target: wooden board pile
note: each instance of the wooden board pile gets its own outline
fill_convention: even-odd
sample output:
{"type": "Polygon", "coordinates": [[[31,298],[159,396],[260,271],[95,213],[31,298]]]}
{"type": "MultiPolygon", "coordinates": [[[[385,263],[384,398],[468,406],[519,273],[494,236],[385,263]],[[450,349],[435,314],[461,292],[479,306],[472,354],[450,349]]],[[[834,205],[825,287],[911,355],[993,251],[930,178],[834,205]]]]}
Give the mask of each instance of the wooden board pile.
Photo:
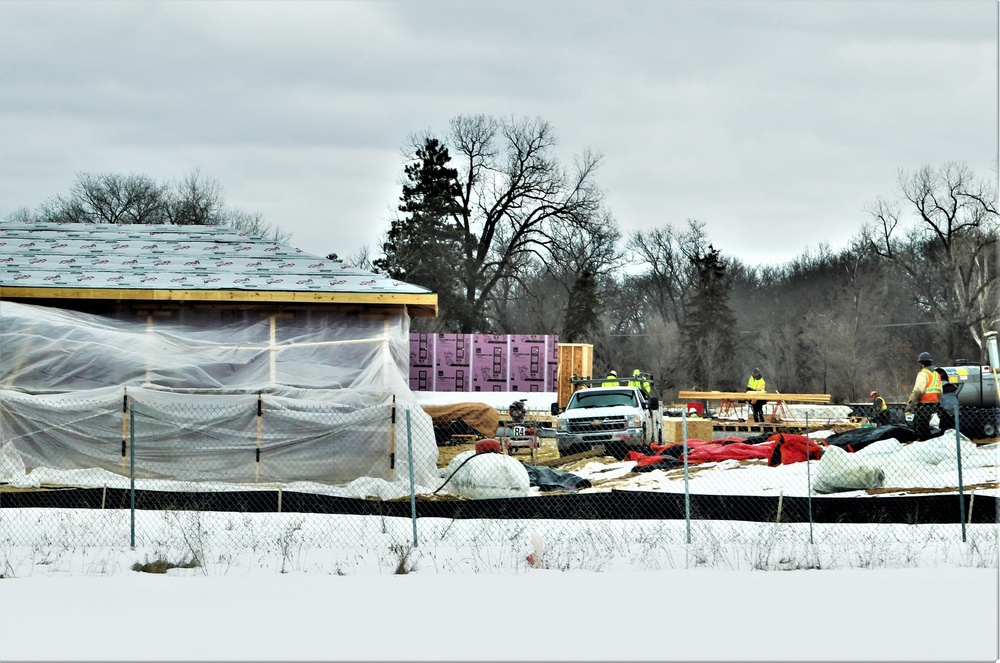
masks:
{"type": "Polygon", "coordinates": [[[808,403],[830,403],[832,397],[828,394],[807,394],[764,392],[732,392],[710,391],[679,391],[678,398],[682,400],[757,400],[808,403]]]}

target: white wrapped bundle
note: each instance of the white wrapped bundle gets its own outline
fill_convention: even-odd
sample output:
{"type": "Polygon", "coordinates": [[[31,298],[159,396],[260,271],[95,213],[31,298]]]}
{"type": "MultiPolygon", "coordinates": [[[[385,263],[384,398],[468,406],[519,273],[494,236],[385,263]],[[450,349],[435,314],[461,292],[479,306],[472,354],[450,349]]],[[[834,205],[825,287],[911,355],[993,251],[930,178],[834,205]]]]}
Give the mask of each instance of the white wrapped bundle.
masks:
{"type": "Polygon", "coordinates": [[[471,450],[458,454],[449,464],[444,473],[446,484],[443,489],[450,493],[473,499],[508,497],[523,497],[529,493],[530,481],[528,473],[521,462],[509,456],[497,453],[480,453],[471,450]]]}

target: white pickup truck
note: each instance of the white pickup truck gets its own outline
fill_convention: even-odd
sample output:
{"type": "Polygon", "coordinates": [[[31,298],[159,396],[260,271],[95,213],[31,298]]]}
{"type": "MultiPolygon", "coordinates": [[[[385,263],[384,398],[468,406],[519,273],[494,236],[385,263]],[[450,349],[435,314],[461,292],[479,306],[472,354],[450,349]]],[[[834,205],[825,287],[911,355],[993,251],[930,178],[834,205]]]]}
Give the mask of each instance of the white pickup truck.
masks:
{"type": "MultiPolygon", "coordinates": [[[[578,388],[571,396],[565,409],[561,411],[557,403],[552,403],[551,412],[556,418],[556,432],[558,449],[561,457],[601,447],[608,454],[620,460],[631,450],[648,452],[650,443],[663,444],[663,411],[658,397],[634,386],[630,386],[623,380],[620,386],[599,387],[606,380],[595,380],[574,378],[570,381],[578,388]]],[[[644,382],[652,384],[651,375],[643,374],[644,382]]]]}

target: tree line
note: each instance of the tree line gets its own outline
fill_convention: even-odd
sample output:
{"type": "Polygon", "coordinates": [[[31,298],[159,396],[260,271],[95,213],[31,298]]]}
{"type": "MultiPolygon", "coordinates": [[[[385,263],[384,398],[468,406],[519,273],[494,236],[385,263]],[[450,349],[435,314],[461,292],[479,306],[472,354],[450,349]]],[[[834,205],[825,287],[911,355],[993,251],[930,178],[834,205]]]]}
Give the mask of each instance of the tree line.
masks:
{"type": "Polygon", "coordinates": [[[443,135],[411,135],[399,209],[368,267],[431,288],[439,294],[439,318],[413,320],[414,331],[558,334],[561,342],[594,344],[595,371],[642,369],[653,373],[665,397],[679,389],[742,390],[752,367],[761,368],[770,388],[792,393],[831,393],[835,402],[865,401],[873,388],[898,401],[908,396],[920,351],[929,351],[940,366],[962,359],[984,361],[982,336],[1000,321],[997,191],[990,179],[978,177],[963,163],[951,163],[898,172],[896,192],[868,203],[866,220],[847,248],[836,252],[823,245],[784,265],[749,265],[714,248],[701,220],[688,219],[682,227],[666,224],[622,235],[595,180],[601,156],[586,150],[565,167],[556,156],[554,130],[545,120],[473,116],[454,117],[443,135]]]}
{"type": "Polygon", "coordinates": [[[202,175],[196,168],[177,181],[160,183],[145,175],[109,173],[79,173],[67,195],[56,195],[46,200],[35,210],[22,208],[8,215],[5,220],[10,222],[25,221],[60,223],[209,225],[226,226],[279,243],[288,241],[292,234],[265,220],[260,213],[227,206],[223,189],[217,180],[202,175]]]}
{"type": "MultiPolygon", "coordinates": [[[[836,252],[823,245],[783,265],[750,265],[713,247],[703,221],[688,218],[681,227],[669,223],[622,234],[596,180],[602,157],[586,149],[565,166],[556,156],[555,129],[543,119],[455,116],[441,135],[413,134],[404,148],[403,186],[397,211],[374,251],[365,246],[347,261],[432,290],[439,296],[439,317],[413,319],[412,330],[426,332],[554,334],[563,342],[594,345],[594,371],[641,369],[653,373],[665,399],[680,389],[742,390],[752,367],[761,368],[769,388],[791,393],[830,393],[836,403],[866,400],[872,388],[895,400],[904,400],[912,384],[918,353],[928,350],[940,366],[962,359],[984,362],[983,335],[1000,321],[997,191],[993,182],[958,162],[898,172],[897,190],[867,203],[867,218],[847,247],[836,252]]],[[[160,223],[225,225],[282,243],[291,236],[259,215],[227,206],[220,184],[195,170],[179,181],[162,184],[140,175],[80,174],[68,195],[49,198],[36,211],[18,210],[6,220],[105,223],[160,223]]]]}

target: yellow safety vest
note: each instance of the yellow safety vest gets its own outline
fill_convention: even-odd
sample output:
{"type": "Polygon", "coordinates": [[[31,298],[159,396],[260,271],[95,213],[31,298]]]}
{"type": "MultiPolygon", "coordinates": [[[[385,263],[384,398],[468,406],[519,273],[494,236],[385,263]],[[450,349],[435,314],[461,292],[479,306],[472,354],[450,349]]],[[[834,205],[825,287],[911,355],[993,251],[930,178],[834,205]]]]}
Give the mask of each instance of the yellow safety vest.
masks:
{"type": "Polygon", "coordinates": [[[628,386],[637,388],[649,393],[651,386],[649,382],[640,379],[641,375],[636,375],[634,374],[628,384],[628,386]]]}
{"type": "Polygon", "coordinates": [[[747,388],[753,391],[765,391],[765,381],[762,377],[756,379],[751,376],[747,384],[747,388]]]}

